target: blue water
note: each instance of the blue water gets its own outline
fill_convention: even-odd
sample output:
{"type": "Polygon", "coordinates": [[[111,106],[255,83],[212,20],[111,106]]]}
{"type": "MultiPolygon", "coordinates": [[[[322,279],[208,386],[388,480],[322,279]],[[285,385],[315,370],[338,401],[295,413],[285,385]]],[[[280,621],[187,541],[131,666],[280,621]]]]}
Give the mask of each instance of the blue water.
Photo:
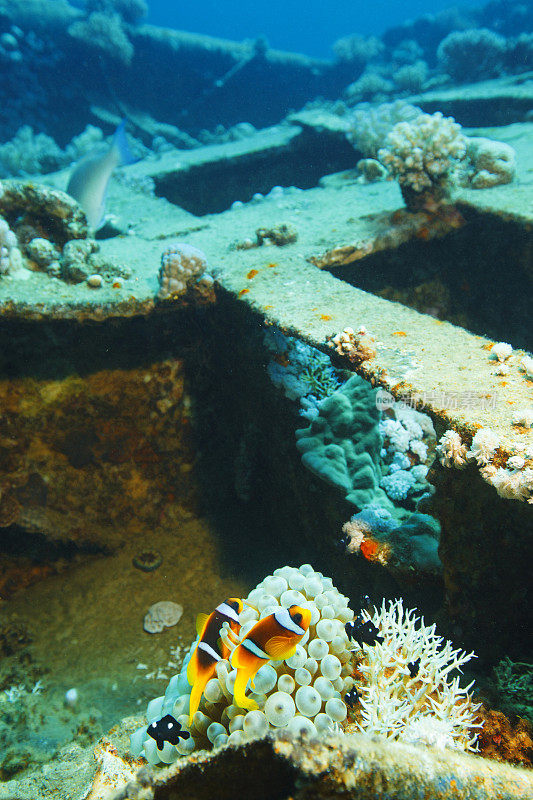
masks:
{"type": "Polygon", "coordinates": [[[374,0],[370,3],[362,0],[256,0],[206,0],[197,4],[178,4],[173,0],[149,0],[150,11],[148,21],[155,24],[231,39],[255,38],[264,35],[273,48],[299,52],[318,57],[328,58],[332,56],[331,45],[340,37],[355,33],[366,35],[380,34],[386,29],[422,14],[435,13],[452,6],[463,8],[472,7],[472,3],[451,3],[447,0],[407,0],[403,3],[396,0],[374,0]]]}

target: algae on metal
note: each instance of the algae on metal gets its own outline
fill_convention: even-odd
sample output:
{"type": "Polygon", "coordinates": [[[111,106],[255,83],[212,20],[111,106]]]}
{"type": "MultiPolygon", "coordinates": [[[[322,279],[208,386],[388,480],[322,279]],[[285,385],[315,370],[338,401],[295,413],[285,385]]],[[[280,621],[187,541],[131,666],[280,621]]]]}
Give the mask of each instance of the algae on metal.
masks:
{"type": "MultiPolygon", "coordinates": [[[[257,800],[272,798],[302,800],[325,800],[329,798],[363,798],[367,800],[449,800],[464,796],[472,800],[531,800],[533,796],[533,772],[477,757],[433,748],[411,746],[362,735],[332,736],[316,739],[293,739],[283,731],[266,739],[253,741],[236,747],[225,747],[210,754],[199,753],[194,759],[180,759],[170,767],[157,772],[146,788],[134,782],[131,791],[135,789],[140,800],[169,800],[180,797],[208,800],[216,796],[218,800],[242,797],[257,800]]],[[[128,794],[118,792],[113,799],[126,798],[128,794]]]]}

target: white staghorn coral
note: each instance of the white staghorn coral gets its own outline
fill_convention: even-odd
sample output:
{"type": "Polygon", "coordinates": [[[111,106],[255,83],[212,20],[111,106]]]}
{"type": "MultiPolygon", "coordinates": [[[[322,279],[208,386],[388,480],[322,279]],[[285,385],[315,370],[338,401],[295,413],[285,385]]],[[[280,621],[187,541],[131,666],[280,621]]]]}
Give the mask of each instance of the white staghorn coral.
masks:
{"type": "Polygon", "coordinates": [[[378,150],[378,158],[398,180],[408,208],[415,211],[420,207],[428,207],[428,199],[432,198],[437,204],[448,195],[449,183],[459,164],[466,156],[466,139],[461,132],[461,126],[451,117],[445,117],[439,112],[432,115],[422,114],[410,122],[398,122],[387,136],[383,149],[378,150]],[[427,198],[420,204],[421,199],[422,194],[427,198]]]}
{"type": "Polygon", "coordinates": [[[451,672],[458,670],[475,655],[453,648],[451,643],[436,634],[435,625],[426,626],[413,610],[405,609],[402,599],[386,602],[372,614],[363,611],[363,619],[371,621],[378,628],[383,641],[372,645],[364,644],[358,656],[357,670],[363,677],[357,688],[361,696],[357,725],[363,732],[382,735],[390,739],[436,745],[453,749],[476,750],[477,730],[481,726],[476,720],[476,713],[480,706],[473,703],[469,691],[473,683],[464,688],[459,685],[459,677],[450,678],[451,672]],[[413,663],[419,668],[413,676],[413,663]]]}
{"type": "Polygon", "coordinates": [[[476,460],[478,464],[485,465],[490,462],[495,451],[499,446],[499,437],[489,428],[481,428],[475,435],[472,441],[471,447],[468,453],[468,457],[476,460]]]}
{"type": "Polygon", "coordinates": [[[439,441],[436,450],[440,463],[444,466],[449,467],[464,468],[467,463],[467,448],[462,442],[460,435],[455,430],[448,430],[443,435],[439,441]]]}

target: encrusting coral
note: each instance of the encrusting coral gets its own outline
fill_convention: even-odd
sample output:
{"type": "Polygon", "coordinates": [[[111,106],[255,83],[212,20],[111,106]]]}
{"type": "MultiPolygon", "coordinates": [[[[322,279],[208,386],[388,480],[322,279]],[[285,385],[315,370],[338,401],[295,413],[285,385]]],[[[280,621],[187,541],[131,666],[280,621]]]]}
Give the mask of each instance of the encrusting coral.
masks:
{"type": "MultiPolygon", "coordinates": [[[[334,587],[332,580],[305,563],[299,568],[283,567],[268,576],[248,595],[246,608],[240,615],[240,642],[258,621],[294,603],[311,612],[310,627],[290,658],[265,664],[257,671],[249,698],[259,706],[248,712],[235,704],[234,689],[236,673],[227,660],[220,660],[216,667],[216,676],[207,681],[199,707],[189,725],[189,704],[191,689],[186,676],[190,655],[186,657],[180,673],[171,679],[164,695],[150,702],[147,709],[148,725],[170,714],[189,736],[172,745],[168,740],[159,748],[145,725],[131,736],[131,752],[137,759],[141,754],[152,764],[167,763],[201,748],[219,747],[265,736],[269,731],[283,729],[294,735],[322,735],[336,730],[349,732],[355,726],[369,734],[379,733],[389,738],[456,749],[475,749],[478,706],[472,703],[469,693],[471,686],[461,688],[458,677],[451,678],[449,674],[461,668],[472,656],[456,649],[436,634],[434,625],[428,627],[398,600],[384,604],[371,614],[365,611],[355,620],[347,598],[334,587]],[[361,699],[350,724],[347,705],[356,705],[361,699]],[[371,644],[367,636],[369,621],[373,622],[371,644]],[[361,630],[365,635],[362,642],[357,639],[361,630]]],[[[231,640],[223,628],[221,634],[226,642],[231,640]]]]}
{"type": "Polygon", "coordinates": [[[355,374],[340,389],[324,399],[318,406],[318,413],[308,428],[296,430],[297,448],[302,454],[302,462],[309,470],[328,483],[342,490],[348,501],[361,508],[376,500],[386,507],[390,507],[390,502],[379,485],[381,478],[380,455],[382,443],[378,425],[380,416],[375,401],[375,393],[367,383],[355,374]]]}
{"type": "Polygon", "coordinates": [[[161,258],[161,266],[159,272],[159,290],[157,296],[159,300],[182,298],[190,290],[196,290],[199,301],[204,294],[204,299],[210,301],[215,298],[212,295],[213,280],[207,273],[207,260],[205,254],[197,248],[186,243],[177,243],[163,250],[161,258]]]}
{"type": "Polygon", "coordinates": [[[376,505],[369,505],[343,525],[341,543],[346,546],[346,553],[359,553],[370,562],[378,563],[394,574],[406,573],[412,576],[414,571],[418,574],[427,574],[440,575],[443,569],[438,554],[440,534],[440,526],[437,520],[426,514],[413,513],[404,521],[400,521],[386,509],[376,505]]]}
{"type": "Polygon", "coordinates": [[[7,274],[18,268],[22,264],[22,259],[16,235],[10,228],[6,220],[0,217],[0,274],[7,274]]]}
{"type": "Polygon", "coordinates": [[[475,189],[482,189],[509,183],[514,179],[516,168],[516,152],[511,146],[505,143],[483,137],[468,137],[467,144],[467,158],[469,162],[468,173],[468,184],[475,189]]]}

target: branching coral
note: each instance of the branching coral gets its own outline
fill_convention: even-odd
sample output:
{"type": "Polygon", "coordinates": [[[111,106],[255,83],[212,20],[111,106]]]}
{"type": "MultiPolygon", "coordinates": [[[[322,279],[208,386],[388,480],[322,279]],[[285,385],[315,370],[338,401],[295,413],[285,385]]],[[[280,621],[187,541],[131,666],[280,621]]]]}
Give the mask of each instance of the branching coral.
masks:
{"type": "Polygon", "coordinates": [[[64,150],[59,147],[53,138],[43,133],[35,133],[30,126],[25,125],[20,128],[12,139],[0,145],[0,177],[42,174],[53,171],[74,161],[87,153],[103,141],[103,133],[99,128],[89,125],[78,136],[74,137],[64,150]]]}
{"type": "Polygon", "coordinates": [[[349,106],[363,101],[378,100],[383,99],[393,91],[394,87],[393,83],[378,72],[371,68],[369,68],[355,81],[346,88],[344,95],[349,106]]]}
{"type": "Polygon", "coordinates": [[[422,114],[410,122],[401,122],[396,124],[385,140],[385,146],[378,151],[378,158],[398,180],[408,209],[414,211],[422,209],[431,211],[449,197],[451,184],[458,165],[464,159],[466,152],[466,139],[461,132],[461,126],[450,117],[445,117],[438,112],[432,115],[422,114]]]}
{"type": "Polygon", "coordinates": [[[352,328],[348,327],[337,334],[327,338],[327,342],[330,347],[334,348],[339,355],[345,357],[354,365],[359,365],[363,362],[374,358],[376,354],[374,348],[366,341],[361,338],[363,334],[357,335],[352,328]]]}
{"type": "Polygon", "coordinates": [[[398,122],[411,122],[423,113],[421,109],[401,101],[397,101],[393,103],[384,103],[374,107],[368,103],[361,103],[354,108],[348,118],[350,129],[346,136],[357,150],[365,156],[376,158],[379,149],[384,143],[387,136],[398,122]]]}
{"type": "Polygon", "coordinates": [[[333,50],[338,59],[343,62],[347,62],[356,67],[361,67],[384,52],[385,48],[383,42],[375,36],[365,37],[355,34],[338,39],[333,45],[333,50]]]}
{"type": "Polygon", "coordinates": [[[477,729],[476,713],[480,706],[473,703],[469,694],[472,684],[462,689],[458,677],[450,677],[451,673],[462,668],[474,655],[453,648],[452,644],[436,634],[435,625],[428,626],[410,610],[404,608],[402,599],[387,603],[383,601],[381,608],[371,614],[363,612],[363,620],[370,620],[378,629],[383,640],[372,645],[364,644],[357,654],[357,672],[362,676],[357,688],[361,696],[361,708],[357,715],[357,725],[362,731],[403,741],[416,742],[454,749],[476,750],[477,729]],[[408,667],[415,664],[416,670],[408,667]]]}
{"type": "Polygon", "coordinates": [[[405,65],[401,67],[395,72],[394,77],[395,82],[398,88],[410,93],[416,93],[421,91],[428,76],[428,68],[427,63],[423,60],[419,60],[414,63],[405,65]]]}

